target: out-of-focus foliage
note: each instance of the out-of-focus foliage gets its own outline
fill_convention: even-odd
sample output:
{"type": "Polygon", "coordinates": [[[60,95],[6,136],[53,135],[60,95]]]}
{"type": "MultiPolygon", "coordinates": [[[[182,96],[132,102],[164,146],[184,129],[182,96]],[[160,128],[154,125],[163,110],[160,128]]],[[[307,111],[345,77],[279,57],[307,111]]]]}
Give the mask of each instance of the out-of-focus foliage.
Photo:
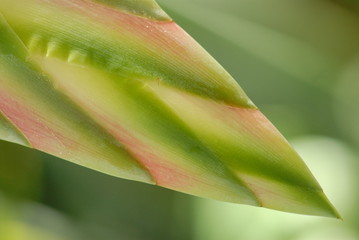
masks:
{"type": "MultiPolygon", "coordinates": [[[[38,154],[38,160],[12,157],[23,148],[17,146],[10,152],[7,144],[0,145],[1,170],[5,168],[5,159],[12,159],[13,163],[19,161],[29,165],[30,175],[36,173],[43,182],[31,183],[34,193],[17,194],[26,202],[43,192],[38,202],[66,215],[61,219],[76,230],[76,239],[126,239],[130,240],[173,239],[205,240],[218,239],[248,239],[329,240],[333,239],[354,240],[359,238],[359,218],[357,180],[359,160],[359,110],[358,106],[359,72],[359,14],[357,0],[323,0],[319,1],[305,0],[160,0],[166,11],[216,58],[237,80],[256,104],[294,145],[318,179],[343,216],[344,222],[328,219],[287,214],[272,211],[199,199],[166,190],[113,178],[57,160],[43,154],[38,154]]],[[[14,182],[1,180],[4,198],[12,199],[19,186],[11,187],[14,182]]],[[[20,205],[1,202],[1,209],[21,209],[20,205]]],[[[1,214],[0,227],[12,220],[10,214],[1,214]]],[[[51,234],[51,228],[44,225],[35,225],[36,229],[51,234]]],[[[67,239],[66,230],[62,229],[55,237],[67,239]]],[[[34,224],[34,219],[12,227],[21,229],[25,224],[34,224]]],[[[28,175],[16,178],[19,182],[28,175]]],[[[0,235],[1,240],[9,240],[0,235]]]]}
{"type": "Polygon", "coordinates": [[[1,213],[0,220],[0,239],[3,240],[71,240],[80,239],[80,235],[76,229],[76,225],[64,215],[54,210],[40,204],[30,203],[23,203],[14,201],[0,194],[0,209],[1,213]]]}
{"type": "Polygon", "coordinates": [[[20,147],[10,143],[0,141],[0,188],[3,193],[16,199],[26,198],[29,199],[37,199],[41,193],[41,188],[42,164],[39,158],[41,155],[40,153],[24,147],[20,147]]]}

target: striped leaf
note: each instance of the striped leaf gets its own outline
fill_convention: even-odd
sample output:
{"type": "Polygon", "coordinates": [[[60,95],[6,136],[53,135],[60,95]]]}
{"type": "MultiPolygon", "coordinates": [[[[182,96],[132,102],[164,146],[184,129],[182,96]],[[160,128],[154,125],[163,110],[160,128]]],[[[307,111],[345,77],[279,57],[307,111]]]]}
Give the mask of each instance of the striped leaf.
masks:
{"type": "Polygon", "coordinates": [[[153,0],[134,1],[124,0],[1,0],[0,5],[0,105],[0,139],[28,146],[78,164],[118,177],[154,184],[198,196],[304,214],[339,217],[303,161],[276,129],[254,105],[235,81],[207,52],[165,14],[153,0]]]}

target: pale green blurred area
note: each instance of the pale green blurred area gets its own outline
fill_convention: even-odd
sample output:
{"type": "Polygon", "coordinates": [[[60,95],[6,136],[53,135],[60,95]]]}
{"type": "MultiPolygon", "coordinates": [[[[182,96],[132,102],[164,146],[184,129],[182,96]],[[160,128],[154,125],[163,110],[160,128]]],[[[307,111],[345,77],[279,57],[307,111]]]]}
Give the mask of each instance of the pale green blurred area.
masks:
{"type": "Polygon", "coordinates": [[[80,239],[80,235],[76,234],[76,224],[71,221],[70,219],[50,208],[37,203],[25,202],[20,202],[8,199],[4,196],[0,194],[0,210],[1,214],[0,219],[0,239],[7,240],[71,240],[80,239]]]}
{"type": "Polygon", "coordinates": [[[345,144],[332,138],[313,136],[306,136],[295,139],[292,143],[299,153],[306,161],[308,165],[330,198],[343,216],[344,221],[339,221],[335,219],[330,219],[282,213],[260,208],[255,209],[245,206],[236,206],[232,204],[224,204],[214,201],[199,199],[195,201],[197,212],[195,219],[196,230],[195,239],[204,240],[229,239],[278,240],[282,239],[305,240],[309,239],[322,240],[354,240],[358,239],[357,225],[356,221],[358,213],[357,203],[359,190],[355,187],[358,182],[356,156],[345,144]]]}
{"type": "Polygon", "coordinates": [[[358,183],[359,151],[359,1],[354,0],[158,0],[171,16],[212,54],[235,78],[255,103],[289,140],[308,165],[330,199],[342,215],[343,221],[339,220],[290,214],[252,207],[201,199],[157,187],[110,177],[22,147],[0,142],[0,240],[64,239],[149,240],[172,239],[177,240],[230,240],[234,239],[255,240],[352,240],[359,239],[359,188],[358,183]]]}

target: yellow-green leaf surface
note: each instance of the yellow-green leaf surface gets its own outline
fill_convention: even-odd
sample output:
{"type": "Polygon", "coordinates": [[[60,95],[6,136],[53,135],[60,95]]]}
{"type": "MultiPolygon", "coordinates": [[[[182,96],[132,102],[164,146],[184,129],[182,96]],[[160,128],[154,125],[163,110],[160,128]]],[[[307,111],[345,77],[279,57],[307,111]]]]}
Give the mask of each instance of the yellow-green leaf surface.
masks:
{"type": "Polygon", "coordinates": [[[150,183],[191,194],[230,202],[241,203],[297,213],[338,217],[337,213],[302,160],[275,128],[259,111],[229,74],[200,46],[165,14],[154,1],[102,0],[0,0],[0,12],[3,16],[0,22],[0,138],[34,148],[87,167],[123,178],[150,183]]]}

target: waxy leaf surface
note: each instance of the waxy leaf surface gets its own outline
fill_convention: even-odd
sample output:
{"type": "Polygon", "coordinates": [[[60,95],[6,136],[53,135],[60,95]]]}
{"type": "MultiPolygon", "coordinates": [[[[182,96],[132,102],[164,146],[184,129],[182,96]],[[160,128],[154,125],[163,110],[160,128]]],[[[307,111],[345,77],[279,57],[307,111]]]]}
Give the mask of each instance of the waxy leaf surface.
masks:
{"type": "Polygon", "coordinates": [[[0,130],[0,139],[20,144],[40,150],[72,162],[118,177],[149,183],[199,196],[297,213],[338,217],[337,213],[302,160],[275,128],[252,103],[232,77],[198,44],[166,15],[154,1],[148,0],[135,1],[123,0],[0,0],[0,130]]]}

